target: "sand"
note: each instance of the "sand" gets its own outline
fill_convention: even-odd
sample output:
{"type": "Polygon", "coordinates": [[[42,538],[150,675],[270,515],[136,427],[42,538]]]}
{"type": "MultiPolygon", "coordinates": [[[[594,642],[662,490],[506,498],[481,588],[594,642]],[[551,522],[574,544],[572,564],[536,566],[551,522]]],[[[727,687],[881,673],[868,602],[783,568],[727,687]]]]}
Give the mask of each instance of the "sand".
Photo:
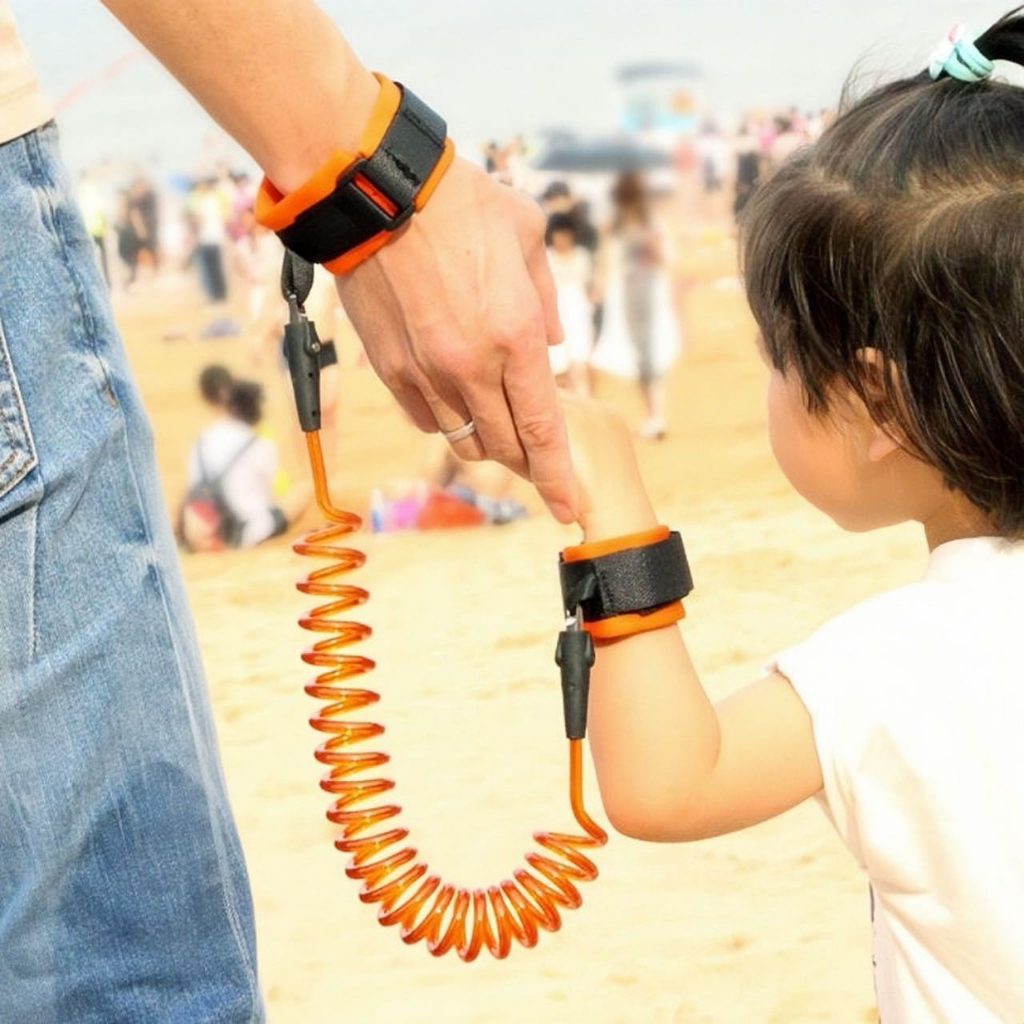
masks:
{"type": "MultiPolygon", "coordinates": [[[[341,1021],[400,1022],[759,1022],[874,1021],[867,883],[813,802],[748,832],[693,845],[649,846],[617,836],[594,856],[602,873],[557,934],[503,962],[436,960],[379,926],[344,874],[345,858],[333,849],[308,718],[317,705],[301,690],[311,673],[297,659],[307,640],[295,620],[308,603],[292,587],[306,567],[284,540],[250,552],[183,559],[206,665],[227,779],[252,878],[259,934],[262,980],[272,1020],[280,1024],[341,1021]]],[[[374,595],[365,617],[378,630],[366,651],[380,661],[374,678],[397,797],[421,854],[446,878],[468,886],[496,883],[520,865],[534,829],[569,829],[566,755],[553,650],[559,623],[556,553],[577,535],[548,521],[524,487],[535,517],[505,529],[361,537],[369,562],[358,578],[374,595]]],[[[671,433],[665,442],[641,446],[641,465],[663,519],[684,531],[696,581],[685,633],[711,695],[723,695],[755,679],[766,659],[858,599],[917,576],[926,553],[914,530],[900,529],[861,537],[846,535],[793,494],[773,462],[766,440],[762,394],[765,379],[742,296],[728,281],[736,263],[732,242],[715,231],[683,237],[688,353],[673,374],[671,433]]],[[[192,397],[197,369],[212,360],[246,371],[249,357],[242,341],[200,342],[193,335],[204,314],[192,293],[171,288],[122,299],[118,313],[155,426],[164,485],[176,499],[182,488],[185,457],[201,414],[192,397]],[[180,340],[160,340],[171,327],[185,331],[180,340]]],[[[368,369],[357,366],[355,342],[343,343],[342,422],[333,469],[339,495],[363,507],[372,485],[415,472],[420,441],[368,369]]],[[[638,420],[639,406],[630,386],[606,380],[601,392],[638,420]]],[[[278,417],[288,413],[279,377],[264,367],[278,417]]],[[[590,809],[603,821],[591,774],[587,777],[590,809]]]]}

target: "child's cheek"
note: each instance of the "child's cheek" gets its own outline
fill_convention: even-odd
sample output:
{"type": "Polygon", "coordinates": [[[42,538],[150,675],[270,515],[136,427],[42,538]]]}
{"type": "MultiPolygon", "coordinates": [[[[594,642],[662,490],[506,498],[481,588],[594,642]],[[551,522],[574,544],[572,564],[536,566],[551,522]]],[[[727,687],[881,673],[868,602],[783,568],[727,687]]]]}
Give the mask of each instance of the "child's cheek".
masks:
{"type": "Polygon", "coordinates": [[[773,453],[781,469],[795,490],[803,497],[817,507],[828,511],[832,503],[828,459],[823,459],[821,439],[803,405],[799,389],[786,380],[778,371],[773,370],[770,377],[767,394],[769,437],[773,453]]]}

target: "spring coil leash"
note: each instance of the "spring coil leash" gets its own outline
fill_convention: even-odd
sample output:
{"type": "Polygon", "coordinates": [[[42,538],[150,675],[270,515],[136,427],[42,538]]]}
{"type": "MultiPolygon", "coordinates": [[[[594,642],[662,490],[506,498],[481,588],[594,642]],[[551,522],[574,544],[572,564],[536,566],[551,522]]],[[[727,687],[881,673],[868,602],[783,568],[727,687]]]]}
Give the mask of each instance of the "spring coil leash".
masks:
{"type": "MultiPolygon", "coordinates": [[[[498,960],[509,955],[513,939],[528,949],[537,943],[540,929],[556,932],[561,926],[560,908],[577,908],[583,903],[576,884],[597,878],[597,866],[581,851],[605,845],[608,835],[586,812],[583,801],[582,731],[569,744],[570,805],[585,835],[539,832],[532,837],[545,852],[531,851],[511,878],[481,890],[458,887],[431,873],[414,846],[405,845],[408,829],[395,825],[378,829],[401,814],[396,804],[366,805],[394,788],[392,780],[358,777],[390,762],[386,753],[348,748],[379,737],[386,731],[377,723],[351,720],[349,716],[380,701],[378,693],[351,683],[374,669],[376,662],[349,649],[371,637],[371,628],[347,617],[370,598],[366,590],[342,580],[365,564],[365,555],[344,542],[361,527],[361,518],[332,505],[319,433],[319,340],[302,307],[312,283],[312,268],[290,253],[286,255],[281,287],[291,309],[285,344],[301,425],[305,435],[318,505],[329,522],[294,545],[295,553],[327,563],[310,571],[296,586],[300,593],[325,600],[298,621],[303,629],[322,637],[302,653],[302,661],[322,671],[304,690],[312,697],[325,703],[309,724],[327,738],[317,747],[314,757],[328,768],[319,786],[333,797],[326,817],[341,829],[334,846],[351,858],[345,874],[361,883],[359,895],[364,903],[379,904],[378,919],[385,926],[399,926],[402,940],[410,945],[424,940],[430,953],[440,957],[453,948],[464,962],[472,962],[485,947],[498,960]]],[[[559,647],[559,665],[565,638],[580,640],[577,622],[575,635],[563,632],[559,647]]]]}

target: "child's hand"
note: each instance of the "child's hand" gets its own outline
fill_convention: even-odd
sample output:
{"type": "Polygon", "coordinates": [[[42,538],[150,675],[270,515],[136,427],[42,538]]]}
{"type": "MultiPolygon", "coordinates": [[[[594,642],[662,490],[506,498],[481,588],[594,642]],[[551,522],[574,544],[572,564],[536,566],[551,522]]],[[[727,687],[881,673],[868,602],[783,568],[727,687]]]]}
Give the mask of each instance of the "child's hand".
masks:
{"type": "Polygon", "coordinates": [[[588,542],[644,531],[658,524],[639,473],[630,432],[619,415],[597,402],[564,393],[561,398],[567,421],[571,448],[581,502],[579,522],[588,542]]]}

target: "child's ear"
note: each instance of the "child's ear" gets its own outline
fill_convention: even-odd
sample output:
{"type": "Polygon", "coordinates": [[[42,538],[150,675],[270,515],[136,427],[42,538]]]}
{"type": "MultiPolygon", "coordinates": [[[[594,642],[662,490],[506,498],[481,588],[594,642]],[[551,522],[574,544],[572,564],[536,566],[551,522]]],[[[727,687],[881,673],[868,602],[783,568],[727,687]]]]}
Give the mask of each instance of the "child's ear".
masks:
{"type": "Polygon", "coordinates": [[[887,361],[879,350],[872,348],[861,348],[856,354],[862,381],[867,410],[870,418],[868,442],[866,452],[869,462],[880,463],[894,453],[904,450],[906,446],[902,431],[897,424],[895,404],[898,400],[899,390],[899,370],[891,361],[887,361]]]}

